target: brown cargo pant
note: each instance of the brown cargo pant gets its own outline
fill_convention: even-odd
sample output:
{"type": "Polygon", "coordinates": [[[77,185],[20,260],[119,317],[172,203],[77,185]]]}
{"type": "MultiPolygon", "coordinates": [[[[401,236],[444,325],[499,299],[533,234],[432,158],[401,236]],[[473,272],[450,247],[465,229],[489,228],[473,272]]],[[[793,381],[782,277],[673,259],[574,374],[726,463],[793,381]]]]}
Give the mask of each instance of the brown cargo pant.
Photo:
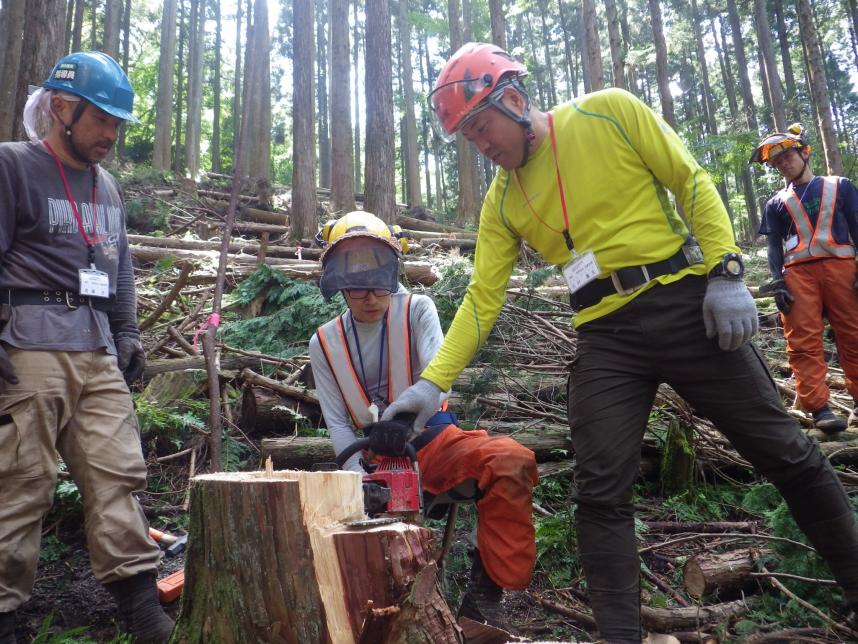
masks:
{"type": "Polygon", "coordinates": [[[160,558],[160,549],[148,535],[148,523],[134,494],[146,488],[146,472],[132,400],[115,358],[103,349],[89,352],[32,351],[6,347],[20,382],[15,385],[0,380],[0,612],[12,611],[29,598],[36,571],[43,518],[51,507],[58,474],[58,452],[83,496],[86,537],[94,576],[104,584],[154,569],[160,558]]]}

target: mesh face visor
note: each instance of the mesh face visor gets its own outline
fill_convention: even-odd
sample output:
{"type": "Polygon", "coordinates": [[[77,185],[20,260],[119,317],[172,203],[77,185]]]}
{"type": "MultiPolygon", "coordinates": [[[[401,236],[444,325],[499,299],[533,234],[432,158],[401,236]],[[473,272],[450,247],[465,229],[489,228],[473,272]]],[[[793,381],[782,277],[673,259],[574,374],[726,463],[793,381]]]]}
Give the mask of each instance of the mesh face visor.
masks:
{"type": "Polygon", "coordinates": [[[802,143],[792,136],[784,134],[775,134],[766,138],[756,149],[749,162],[765,163],[771,165],[772,160],[785,151],[792,148],[800,149],[804,147],[802,143]]]}
{"type": "Polygon", "coordinates": [[[392,247],[382,242],[358,237],[343,240],[330,250],[324,262],[323,272],[320,282],[320,289],[325,300],[329,300],[336,293],[341,290],[354,288],[383,289],[394,292],[398,289],[400,265],[398,256],[392,247]]]}

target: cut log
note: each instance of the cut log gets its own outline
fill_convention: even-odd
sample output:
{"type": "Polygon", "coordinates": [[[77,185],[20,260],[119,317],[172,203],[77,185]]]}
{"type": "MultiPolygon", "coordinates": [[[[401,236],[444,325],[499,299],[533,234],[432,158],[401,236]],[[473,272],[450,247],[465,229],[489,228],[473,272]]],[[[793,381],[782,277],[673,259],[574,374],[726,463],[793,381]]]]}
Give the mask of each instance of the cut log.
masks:
{"type": "MultiPolygon", "coordinates": [[[[143,379],[147,380],[158,374],[179,371],[199,369],[205,369],[205,359],[203,355],[181,358],[148,360],[144,372],[143,379]]],[[[249,356],[234,355],[232,356],[222,356],[220,363],[221,371],[241,370],[246,367],[260,365],[260,359],[249,356]]]]}
{"type": "Polygon", "coordinates": [[[395,222],[404,229],[423,231],[432,231],[446,233],[473,233],[473,231],[469,231],[463,228],[441,224],[431,221],[410,217],[403,215],[398,215],[395,222]]]}
{"type": "MultiPolygon", "coordinates": [[[[157,237],[129,234],[128,239],[130,244],[146,247],[204,251],[219,251],[221,244],[220,240],[214,241],[197,240],[168,237],[157,237]]],[[[234,254],[243,254],[257,256],[261,249],[260,243],[234,238],[229,243],[229,253],[234,254]]],[[[298,252],[296,246],[288,246],[268,245],[265,249],[266,256],[281,258],[296,259],[298,252]]],[[[321,254],[321,248],[301,248],[302,260],[317,260],[321,254]]]]}
{"type": "Polygon", "coordinates": [[[303,422],[312,426],[317,426],[321,416],[319,406],[302,401],[291,396],[280,395],[266,388],[246,385],[242,390],[240,425],[243,431],[249,435],[260,433],[264,433],[292,431],[297,421],[304,418],[303,422]]]}
{"type": "Polygon", "coordinates": [[[180,615],[172,639],[189,644],[211,642],[223,643],[267,642],[352,644],[360,641],[368,606],[390,614],[383,641],[392,644],[416,642],[460,643],[459,631],[439,590],[431,557],[434,546],[430,529],[398,522],[373,526],[348,526],[349,522],[365,520],[360,475],[350,472],[277,472],[214,473],[192,479],[189,545],[185,568],[186,580],[180,615]]]}
{"type": "Polygon", "coordinates": [[[723,624],[731,623],[747,613],[757,602],[757,598],[752,596],[738,600],[711,605],[685,607],[681,608],[655,608],[647,606],[641,606],[641,621],[645,629],[657,632],[672,632],[698,628],[704,625],[723,624]]]}
{"type": "Polygon", "coordinates": [[[756,570],[756,561],[770,551],[764,550],[744,548],[720,553],[709,552],[692,557],[686,561],[683,571],[683,584],[689,595],[698,599],[716,592],[720,593],[740,589],[751,580],[750,573],[756,570]]]}

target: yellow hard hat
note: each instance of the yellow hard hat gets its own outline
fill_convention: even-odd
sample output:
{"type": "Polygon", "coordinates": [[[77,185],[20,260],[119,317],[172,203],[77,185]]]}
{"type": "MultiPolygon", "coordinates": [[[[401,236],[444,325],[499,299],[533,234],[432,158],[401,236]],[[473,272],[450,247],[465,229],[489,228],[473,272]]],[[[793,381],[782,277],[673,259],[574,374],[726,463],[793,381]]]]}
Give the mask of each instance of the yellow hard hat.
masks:
{"type": "Polygon", "coordinates": [[[408,250],[408,243],[407,236],[399,226],[387,224],[372,213],[365,211],[352,211],[335,220],[323,224],[316,236],[317,243],[324,248],[322,255],[322,261],[339,242],[347,238],[360,237],[374,238],[389,244],[396,252],[399,257],[408,250]]]}

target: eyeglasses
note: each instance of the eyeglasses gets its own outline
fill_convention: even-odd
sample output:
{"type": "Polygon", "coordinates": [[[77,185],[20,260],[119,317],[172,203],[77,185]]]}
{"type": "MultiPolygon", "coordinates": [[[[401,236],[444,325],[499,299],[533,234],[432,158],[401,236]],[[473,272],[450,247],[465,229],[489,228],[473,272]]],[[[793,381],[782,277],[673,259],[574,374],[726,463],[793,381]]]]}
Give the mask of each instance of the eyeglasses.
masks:
{"type": "Polygon", "coordinates": [[[391,291],[387,289],[351,288],[353,289],[344,289],[345,292],[350,298],[359,300],[367,298],[370,293],[378,298],[385,297],[391,295],[391,291]]]}

